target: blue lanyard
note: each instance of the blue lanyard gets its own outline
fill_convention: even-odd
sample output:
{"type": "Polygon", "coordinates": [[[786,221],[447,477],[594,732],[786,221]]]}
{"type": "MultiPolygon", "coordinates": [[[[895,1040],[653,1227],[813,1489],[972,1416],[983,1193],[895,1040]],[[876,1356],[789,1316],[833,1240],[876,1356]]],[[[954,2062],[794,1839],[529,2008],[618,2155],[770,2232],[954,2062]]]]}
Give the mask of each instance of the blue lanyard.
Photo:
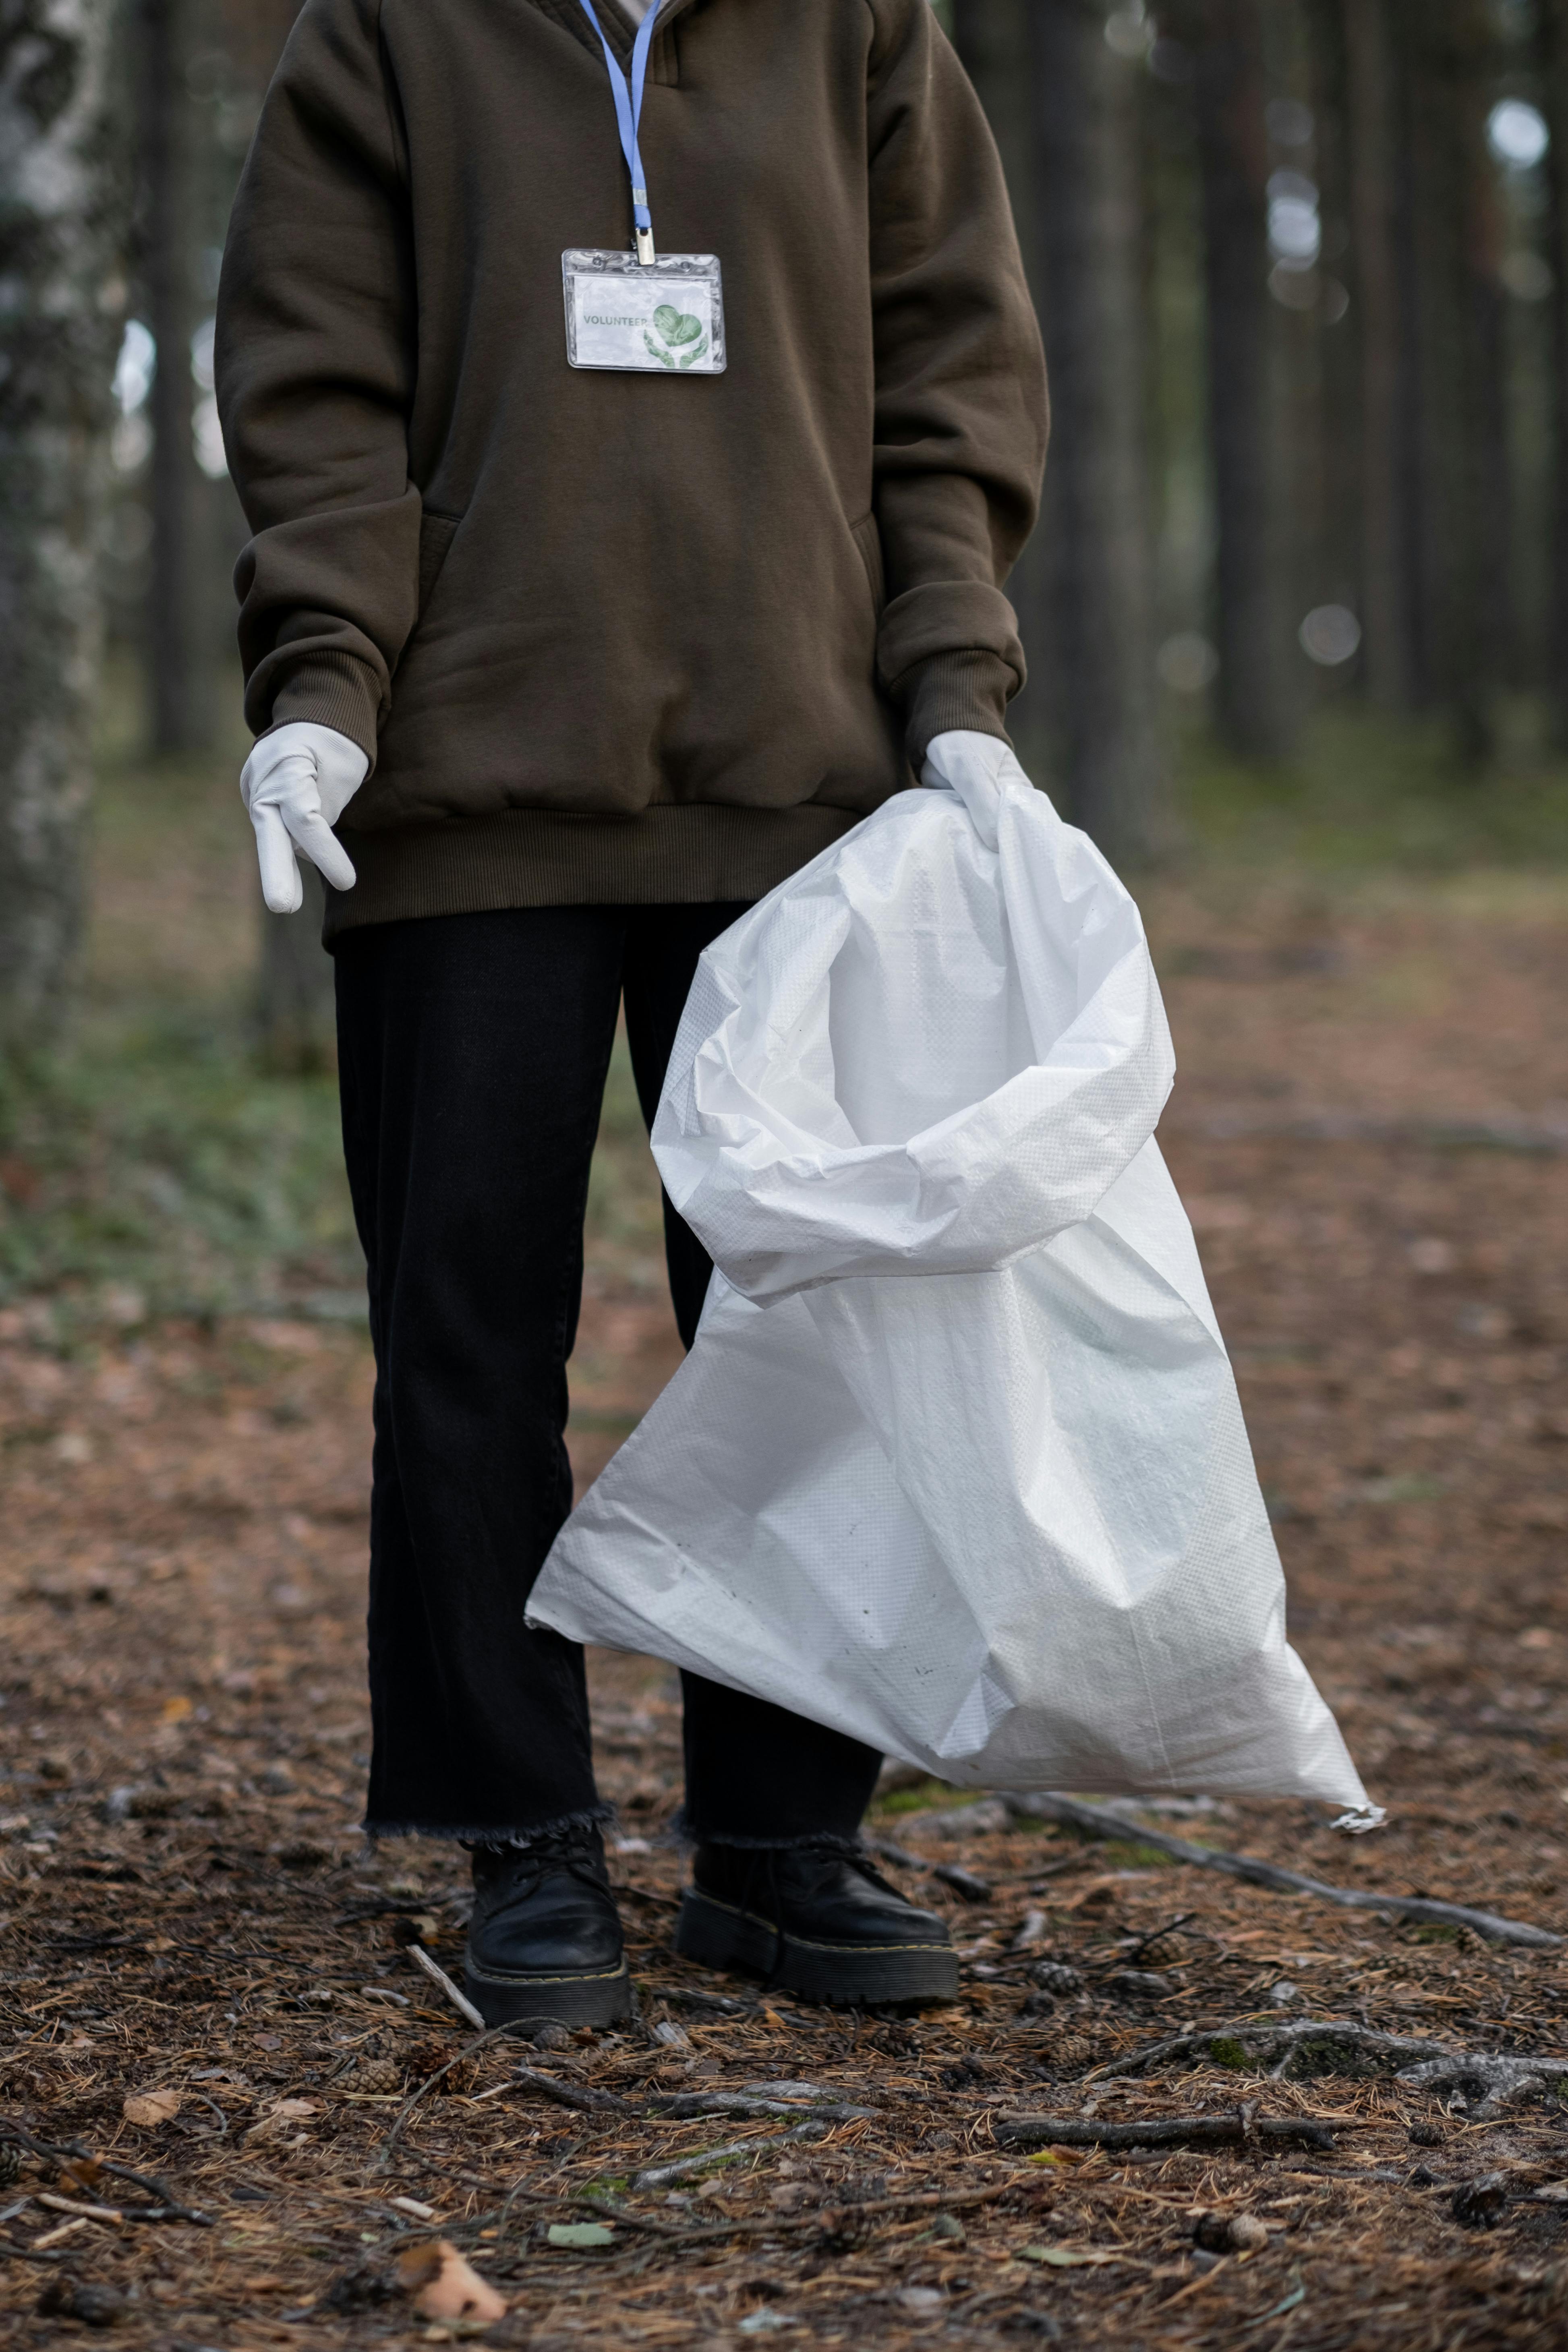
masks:
{"type": "Polygon", "coordinates": [[[656,257],[644,166],[641,159],[638,135],[645,88],[647,59],[654,30],[664,0],[653,0],[637,29],[633,52],[630,87],[607,41],[592,0],[582,0],[582,5],[600,39],[611,80],[621,142],[630,176],[638,261],[644,266],[653,266],[656,257]]]}

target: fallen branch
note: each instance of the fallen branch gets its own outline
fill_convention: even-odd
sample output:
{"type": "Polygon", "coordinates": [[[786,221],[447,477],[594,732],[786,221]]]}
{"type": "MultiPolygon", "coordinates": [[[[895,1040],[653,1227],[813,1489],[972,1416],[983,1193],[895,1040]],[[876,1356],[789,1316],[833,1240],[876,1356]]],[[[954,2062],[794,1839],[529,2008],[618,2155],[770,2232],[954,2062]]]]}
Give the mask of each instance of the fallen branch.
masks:
{"type": "Polygon", "coordinates": [[[1250,2105],[1244,2105],[1232,2114],[1112,2122],[1026,2115],[998,2116],[994,2125],[994,2138],[1003,2146],[1094,2147],[1109,2150],[1159,2147],[1277,2145],[1302,2146],[1332,2151],[1335,2146],[1332,2126],[1314,2119],[1297,2117],[1258,2117],[1250,2105]]]}
{"type": "Polygon", "coordinates": [[[0,2117],[0,2143],[10,2142],[37,2158],[63,2168],[72,2164],[89,2167],[140,2189],[152,2201],[145,2207],[128,2206],[119,2209],[124,2220],[151,2221],[179,2221],[203,2227],[214,2227],[214,2218],[180,2201],[160,2177],[145,2175],[110,2158],[98,2156],[78,2141],[58,2145],[38,2140],[13,2118],[0,2117]]]}
{"type": "Polygon", "coordinates": [[[837,2123],[875,2119],[878,2111],[870,2107],[837,2103],[828,2100],[786,2100],[739,2093],[710,2092],[657,2095],[647,2100],[647,2112],[676,2120],[707,2116],[728,2115],[738,2118],[785,2116],[808,2117],[837,2123]]]}
{"type": "Polygon", "coordinates": [[[889,1841],[873,1839],[866,1841],[868,1851],[895,1866],[931,1876],[952,1888],[966,1902],[990,1901],[993,1890],[989,1883],[957,1865],[927,1861],[889,1841]]]}
{"type": "Polygon", "coordinates": [[[1400,1917],[1467,1928],[1489,1940],[1542,1948],[1561,1948],[1565,1938],[1548,1930],[1486,1912],[1429,1899],[1337,1886],[1257,1859],[1199,1846],[1100,1807],[1054,1794],[1008,1794],[1004,1801],[1016,1817],[1055,1821],[1099,1839],[1143,1844],[1179,1863],[1206,1868],[1278,1892],[1303,1894],[1349,1908],[1390,1913],[1400,1917]]]}
{"type": "Polygon", "coordinates": [[[1412,2088],[1456,2092],[1465,2098],[1468,2120],[1493,2121],[1507,2105],[1542,2093],[1550,2084],[1568,2084],[1568,2059],[1465,2053],[1433,2041],[1393,2034],[1349,2021],[1274,2022],[1248,2021],[1212,2029],[1190,2030],[1158,2042],[1130,2060],[1095,2070],[1083,2080],[1136,2079],[1173,2058],[1203,2061],[1235,2071],[1260,2072],[1275,2081],[1328,2075],[1391,2078],[1412,2088]]]}
{"type": "Polygon", "coordinates": [[[761,2150],[824,2137],[826,2126],[821,2120],[801,2123],[792,2130],[758,2136],[753,2139],[723,2145],[637,2172],[634,2177],[633,2187],[642,2191],[663,2188],[679,2179],[706,2169],[710,2165],[732,2163],[761,2150]]]}
{"type": "Polygon", "coordinates": [[[994,2202],[1015,2192],[1021,2185],[1038,2186],[1033,2179],[1016,2175],[1012,2180],[981,2189],[947,2192],[918,2192],[844,2205],[828,2203],[804,2216],[770,2215],[732,2218],[694,2229],[638,2214],[621,2204],[586,2195],[528,2190],[520,2180],[500,2208],[494,2245],[498,2250],[514,2206],[520,2202],[552,2209],[566,2208],[591,2213],[614,2223],[679,2244],[700,2245],[747,2235],[772,2238],[835,2229],[847,2219],[916,2210],[955,2211],[994,2202]]]}
{"type": "Polygon", "coordinates": [[[1438,2093],[1456,2093],[1464,2099],[1467,2120],[1483,2122],[1494,2120],[1506,2107],[1545,2094],[1549,2084],[1568,2084],[1568,2062],[1542,2058],[1474,2054],[1456,2052],[1403,2069],[1398,2079],[1411,2086],[1438,2093]]]}
{"type": "Polygon", "coordinates": [[[629,2104],[614,2094],[587,2085],[575,2085],[558,2077],[526,2066],[519,2066],[514,2073],[512,2082],[564,2106],[581,2112],[592,2112],[628,2116],[637,2112],[629,2104]]]}

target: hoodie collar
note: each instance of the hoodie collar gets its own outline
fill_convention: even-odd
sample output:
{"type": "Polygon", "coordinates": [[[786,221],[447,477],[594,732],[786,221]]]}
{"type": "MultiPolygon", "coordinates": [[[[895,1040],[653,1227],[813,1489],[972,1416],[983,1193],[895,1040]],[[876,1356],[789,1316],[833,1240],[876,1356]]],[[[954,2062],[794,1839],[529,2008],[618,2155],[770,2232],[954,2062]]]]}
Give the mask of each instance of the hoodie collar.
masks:
{"type": "MultiPolygon", "coordinates": [[[[664,0],[651,47],[649,79],[658,85],[674,79],[674,61],[668,38],[670,26],[697,4],[697,0],[664,0]]],[[[524,0],[571,34],[602,62],[602,52],[581,0],[524,0]]],[[[595,9],[610,47],[625,68],[629,67],[637,29],[616,0],[595,0],[595,9]]]]}

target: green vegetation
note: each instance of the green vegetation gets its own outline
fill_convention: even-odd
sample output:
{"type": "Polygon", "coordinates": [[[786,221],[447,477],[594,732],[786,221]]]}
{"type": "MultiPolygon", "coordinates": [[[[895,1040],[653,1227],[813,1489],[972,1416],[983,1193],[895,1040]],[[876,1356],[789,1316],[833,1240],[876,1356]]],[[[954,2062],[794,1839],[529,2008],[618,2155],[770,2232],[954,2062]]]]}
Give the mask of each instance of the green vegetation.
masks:
{"type": "Polygon", "coordinates": [[[1487,867],[1568,869],[1568,764],[1547,754],[1534,706],[1521,703],[1512,710],[1498,761],[1483,772],[1458,762],[1446,728],[1385,720],[1347,702],[1322,709],[1307,735],[1301,755],[1282,771],[1261,769],[1227,757],[1206,732],[1192,727],[1180,737],[1174,768],[1178,858],[1200,864],[1238,864],[1300,874],[1440,876],[1487,867]]]}

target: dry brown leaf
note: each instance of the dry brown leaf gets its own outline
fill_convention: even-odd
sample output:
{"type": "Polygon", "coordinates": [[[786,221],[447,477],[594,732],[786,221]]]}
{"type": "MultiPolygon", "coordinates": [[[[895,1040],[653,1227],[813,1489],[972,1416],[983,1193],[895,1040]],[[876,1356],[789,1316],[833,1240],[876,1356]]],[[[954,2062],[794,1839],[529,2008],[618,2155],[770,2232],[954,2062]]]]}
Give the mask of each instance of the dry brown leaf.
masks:
{"type": "Polygon", "coordinates": [[[446,2242],[430,2241],[402,2250],[394,2260],[393,2268],[398,2286],[405,2293],[413,2294],[432,2281],[441,2270],[443,2251],[446,2242]]]}
{"type": "Polygon", "coordinates": [[[90,2157],[81,2157],[68,2163],[61,2168],[61,2184],[89,2191],[96,2189],[105,2179],[104,2168],[100,2160],[90,2157]]]}
{"type": "Polygon", "coordinates": [[[505,2317],[508,2306],[502,2299],[470,2266],[449,2242],[443,2241],[409,2250],[398,2257],[395,2267],[399,2285],[415,2295],[415,2309],[423,2316],[436,2320],[469,2318],[489,2321],[505,2317]]]}
{"type": "Polygon", "coordinates": [[[121,2112],[125,2120],[138,2126],[153,2127],[169,2121],[179,2112],[183,2103],[181,2093],[170,2087],[150,2092],[128,2095],[122,2102],[121,2112]]]}

